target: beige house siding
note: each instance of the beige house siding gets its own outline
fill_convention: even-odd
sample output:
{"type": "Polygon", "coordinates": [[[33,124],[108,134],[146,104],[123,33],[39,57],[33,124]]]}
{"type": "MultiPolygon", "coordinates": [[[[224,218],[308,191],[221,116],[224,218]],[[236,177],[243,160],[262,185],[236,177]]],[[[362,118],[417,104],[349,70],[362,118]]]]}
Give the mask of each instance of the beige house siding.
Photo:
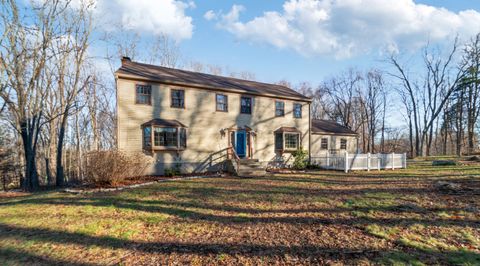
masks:
{"type": "Polygon", "coordinates": [[[357,137],[348,135],[346,136],[339,135],[323,134],[312,133],[311,139],[312,143],[311,148],[311,157],[319,157],[326,156],[329,150],[335,150],[339,153],[342,154],[346,151],[349,153],[357,153],[357,137]],[[328,138],[328,150],[321,150],[321,138],[328,138]],[[340,150],[340,143],[341,139],[347,139],[347,149],[345,150],[340,150]]]}
{"type": "MultiPolygon", "coordinates": [[[[225,154],[224,149],[228,147],[228,133],[222,133],[222,129],[233,127],[243,128],[247,126],[253,129],[256,134],[253,140],[253,157],[268,165],[279,159],[274,149],[274,131],[280,127],[296,127],[301,133],[301,145],[308,150],[309,146],[309,109],[308,102],[285,100],[285,117],[275,117],[275,98],[234,93],[218,92],[210,90],[136,81],[127,79],[117,78],[118,149],[130,153],[142,151],[142,134],[141,125],[154,118],[169,119],[177,120],[187,126],[187,147],[184,151],[176,152],[168,151],[156,152],[152,155],[156,163],[149,169],[149,173],[156,174],[162,174],[165,168],[170,168],[180,163],[183,172],[201,172],[215,169],[224,158],[219,158],[225,154]],[[135,104],[135,84],[148,84],[152,86],[152,105],[135,104]],[[170,89],[185,89],[185,109],[180,109],[170,107],[170,89]],[[252,97],[252,115],[240,114],[240,99],[243,95],[252,97]],[[216,112],[216,93],[228,95],[228,112],[216,112]],[[293,103],[302,103],[302,118],[293,118],[293,103]]],[[[283,161],[289,160],[290,154],[282,154],[283,161]]]]}

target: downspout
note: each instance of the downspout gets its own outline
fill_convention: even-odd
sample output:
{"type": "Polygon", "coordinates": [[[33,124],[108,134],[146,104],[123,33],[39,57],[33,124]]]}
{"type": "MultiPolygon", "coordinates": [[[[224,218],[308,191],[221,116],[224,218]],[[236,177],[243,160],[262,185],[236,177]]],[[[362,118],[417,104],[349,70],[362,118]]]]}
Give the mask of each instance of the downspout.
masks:
{"type": "MultiPolygon", "coordinates": [[[[115,150],[119,150],[119,125],[118,112],[119,108],[118,105],[119,101],[118,96],[118,85],[119,79],[117,75],[115,74],[114,73],[115,83],[115,94],[116,102],[115,104],[116,108],[115,112],[116,118],[115,128],[116,127],[115,133],[116,131],[115,142],[115,150]]],[[[153,141],[152,143],[152,148],[153,146],[153,141]]],[[[153,132],[150,133],[153,134],[153,132]]],[[[143,135],[143,132],[142,133],[143,135]]]]}
{"type": "Polygon", "coordinates": [[[311,102],[309,102],[308,114],[309,122],[308,130],[309,144],[308,148],[309,160],[309,166],[311,163],[311,102]]]}

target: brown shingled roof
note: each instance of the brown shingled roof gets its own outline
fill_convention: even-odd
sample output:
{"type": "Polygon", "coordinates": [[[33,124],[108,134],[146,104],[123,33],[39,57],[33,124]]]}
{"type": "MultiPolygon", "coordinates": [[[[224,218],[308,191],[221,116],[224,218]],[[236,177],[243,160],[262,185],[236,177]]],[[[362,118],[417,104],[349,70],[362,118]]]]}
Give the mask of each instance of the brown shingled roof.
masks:
{"type": "Polygon", "coordinates": [[[346,127],[341,125],[334,121],[328,120],[313,119],[312,122],[312,132],[318,134],[328,134],[349,135],[356,135],[358,134],[354,131],[346,127]]]}
{"type": "Polygon", "coordinates": [[[176,120],[171,120],[163,119],[155,118],[157,119],[153,119],[141,125],[144,126],[151,126],[151,125],[155,126],[166,127],[182,127],[186,128],[187,126],[176,120]]]}
{"type": "Polygon", "coordinates": [[[122,66],[115,72],[119,78],[131,78],[175,85],[186,86],[232,92],[283,98],[305,101],[311,101],[311,98],[305,96],[289,88],[280,85],[264,83],[228,77],[207,74],[158,66],[130,61],[127,57],[122,60],[122,66]]]}

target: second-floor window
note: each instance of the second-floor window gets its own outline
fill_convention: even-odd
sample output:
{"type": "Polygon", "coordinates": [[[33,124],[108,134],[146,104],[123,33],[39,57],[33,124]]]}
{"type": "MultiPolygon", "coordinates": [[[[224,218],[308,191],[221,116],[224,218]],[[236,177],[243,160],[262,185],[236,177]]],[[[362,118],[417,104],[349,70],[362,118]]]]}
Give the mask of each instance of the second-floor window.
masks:
{"type": "Polygon", "coordinates": [[[347,148],[347,139],[341,139],[340,142],[340,149],[342,150],[346,150],[347,148]]]}
{"type": "Polygon", "coordinates": [[[302,105],[298,103],[294,103],[293,106],[293,112],[294,118],[301,118],[302,116],[302,105]]]}
{"type": "Polygon", "coordinates": [[[284,111],[285,103],[282,101],[276,101],[275,104],[275,116],[279,117],[280,116],[284,116],[284,111]]]}
{"type": "Polygon", "coordinates": [[[136,87],[136,104],[142,104],[151,105],[151,86],[149,85],[141,85],[137,84],[136,87]]]}
{"type": "Polygon", "coordinates": [[[250,97],[242,96],[241,99],[241,110],[240,110],[242,114],[251,114],[252,112],[252,98],[250,97]]]}
{"type": "Polygon", "coordinates": [[[328,138],[322,138],[321,141],[321,150],[328,150],[328,138]]]}
{"type": "Polygon", "coordinates": [[[184,108],[185,106],[185,99],[184,101],[185,91],[183,90],[171,90],[171,107],[178,108],[184,108]]]}
{"type": "Polygon", "coordinates": [[[220,94],[216,94],[216,110],[219,111],[227,112],[228,110],[228,96],[226,95],[220,94]]]}

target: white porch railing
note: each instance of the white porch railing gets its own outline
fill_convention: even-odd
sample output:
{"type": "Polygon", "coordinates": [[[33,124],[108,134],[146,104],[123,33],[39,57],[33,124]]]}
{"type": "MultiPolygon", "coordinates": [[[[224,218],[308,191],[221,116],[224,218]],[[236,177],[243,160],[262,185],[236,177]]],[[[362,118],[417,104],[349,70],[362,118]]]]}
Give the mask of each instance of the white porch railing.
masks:
{"type": "Polygon", "coordinates": [[[397,154],[393,153],[389,154],[350,154],[346,152],[343,154],[326,154],[325,156],[311,157],[311,163],[324,169],[341,170],[346,172],[353,170],[366,170],[368,171],[373,170],[390,169],[407,168],[407,159],[406,154],[397,154]]]}

